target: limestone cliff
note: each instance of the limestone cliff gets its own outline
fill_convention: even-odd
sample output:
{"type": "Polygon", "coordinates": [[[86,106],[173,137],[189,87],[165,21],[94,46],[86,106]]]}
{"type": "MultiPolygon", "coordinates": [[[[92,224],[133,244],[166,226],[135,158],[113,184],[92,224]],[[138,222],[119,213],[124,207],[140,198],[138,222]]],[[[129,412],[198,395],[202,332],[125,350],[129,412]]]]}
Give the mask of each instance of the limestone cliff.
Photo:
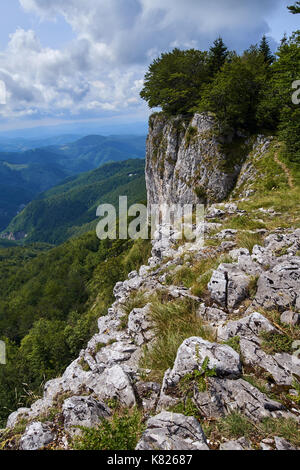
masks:
{"type": "Polygon", "coordinates": [[[149,133],[147,141],[146,168],[146,179],[148,198],[148,203],[152,204],[157,203],[179,203],[183,204],[188,203],[205,202],[210,203],[219,202],[225,199],[233,188],[250,148],[246,138],[239,137],[239,145],[238,154],[233,157],[227,153],[233,139],[232,134],[226,137],[219,135],[220,131],[213,115],[207,113],[195,114],[192,120],[185,120],[181,117],[169,118],[160,113],[152,116],[149,122],[149,133]]]}

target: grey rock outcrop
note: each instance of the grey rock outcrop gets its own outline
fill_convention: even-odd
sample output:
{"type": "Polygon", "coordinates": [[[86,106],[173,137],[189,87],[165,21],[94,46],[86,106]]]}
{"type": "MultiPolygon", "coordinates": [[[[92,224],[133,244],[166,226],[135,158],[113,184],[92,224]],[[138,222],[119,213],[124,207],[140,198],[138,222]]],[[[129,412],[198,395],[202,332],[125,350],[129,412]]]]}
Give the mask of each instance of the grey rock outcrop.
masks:
{"type": "Polygon", "coordinates": [[[276,450],[284,451],[291,450],[297,450],[291,443],[284,439],[277,436],[274,437],[275,446],[276,450]]]}
{"type": "Polygon", "coordinates": [[[251,450],[252,448],[251,443],[245,438],[243,437],[236,440],[234,440],[228,441],[220,445],[219,450],[224,451],[232,451],[232,450],[236,451],[247,450],[251,450]]]}
{"type": "Polygon", "coordinates": [[[235,321],[229,321],[227,324],[219,326],[217,333],[218,339],[225,341],[236,336],[240,337],[240,348],[244,363],[253,367],[258,367],[269,373],[278,385],[291,385],[293,381],[293,375],[300,376],[300,359],[293,355],[286,353],[276,353],[273,355],[267,354],[261,347],[262,341],[261,332],[271,332],[281,334],[281,332],[274,327],[269,320],[259,313],[255,312],[254,313],[235,321]]]}
{"type": "Polygon", "coordinates": [[[209,418],[223,417],[229,413],[236,411],[241,413],[254,421],[259,421],[267,417],[286,417],[290,415],[281,403],[270,399],[256,388],[243,379],[233,380],[216,378],[212,377],[207,379],[207,391],[203,392],[195,391],[194,398],[196,406],[204,417],[209,418]]]}
{"type": "Polygon", "coordinates": [[[156,407],[159,398],[161,387],[160,383],[152,382],[142,382],[140,381],[135,384],[136,393],[138,397],[138,401],[142,404],[144,410],[147,411],[154,410],[156,407]]]}
{"type": "Polygon", "coordinates": [[[64,401],[62,409],[63,413],[65,430],[74,435],[79,435],[81,431],[78,426],[89,428],[97,426],[103,418],[108,418],[111,414],[110,409],[102,402],[100,402],[89,396],[74,396],[64,401]]]}
{"type": "Polygon", "coordinates": [[[211,325],[215,327],[218,326],[226,321],[228,316],[228,313],[222,310],[215,307],[207,307],[204,303],[202,304],[201,304],[197,312],[198,317],[199,317],[206,321],[211,325]]]}
{"type": "Polygon", "coordinates": [[[98,394],[99,398],[106,399],[115,399],[121,404],[128,407],[133,407],[136,403],[136,399],[134,391],[131,383],[127,375],[121,367],[117,365],[113,367],[105,370],[101,377],[101,384],[98,390],[98,394]]]}
{"type": "Polygon", "coordinates": [[[221,264],[213,273],[210,281],[208,285],[208,289],[212,299],[222,307],[231,311],[238,307],[243,300],[247,297],[250,278],[237,266],[233,264],[221,264]]]}
{"type": "Polygon", "coordinates": [[[205,359],[208,358],[208,369],[215,369],[217,375],[222,377],[226,376],[235,377],[239,377],[241,374],[241,364],[239,354],[230,347],[229,346],[216,343],[212,343],[199,337],[191,337],[184,341],[178,350],[174,365],[168,377],[169,384],[177,384],[181,378],[195,370],[200,370],[205,359]]]}
{"type": "Polygon", "coordinates": [[[50,427],[46,424],[39,422],[33,422],[27,426],[25,432],[20,440],[20,450],[30,451],[39,450],[50,444],[55,438],[55,434],[52,431],[50,427]]]}
{"type": "Polygon", "coordinates": [[[232,197],[246,198],[254,194],[255,190],[253,188],[254,184],[258,177],[263,177],[263,173],[258,170],[256,163],[260,161],[269,150],[273,138],[259,135],[253,147],[253,153],[251,157],[246,159],[242,166],[232,197]]]}
{"type": "Polygon", "coordinates": [[[278,331],[267,318],[265,318],[261,313],[255,312],[238,320],[233,321],[229,321],[224,325],[219,326],[217,334],[219,340],[226,341],[233,337],[237,336],[251,340],[257,342],[259,335],[263,332],[274,332],[278,331]]]}
{"type": "Polygon", "coordinates": [[[129,315],[128,322],[128,331],[129,335],[133,338],[135,343],[139,346],[151,340],[154,336],[153,329],[151,330],[152,325],[149,316],[150,308],[149,304],[142,308],[137,308],[132,311],[129,315]]]}
{"type": "Polygon", "coordinates": [[[281,316],[280,318],[281,322],[286,324],[288,325],[295,326],[300,324],[300,314],[292,311],[285,311],[281,316]]]}
{"type": "Polygon", "coordinates": [[[276,309],[276,308],[283,312],[294,306],[300,312],[300,257],[293,257],[286,261],[280,262],[274,266],[275,267],[261,275],[258,281],[258,287],[255,299],[255,305],[259,306],[267,310],[276,309]]]}
{"type": "Polygon", "coordinates": [[[167,412],[163,412],[149,419],[147,423],[147,427],[135,450],[209,450],[204,433],[200,425],[196,419],[192,417],[187,417],[181,414],[167,412]]]}

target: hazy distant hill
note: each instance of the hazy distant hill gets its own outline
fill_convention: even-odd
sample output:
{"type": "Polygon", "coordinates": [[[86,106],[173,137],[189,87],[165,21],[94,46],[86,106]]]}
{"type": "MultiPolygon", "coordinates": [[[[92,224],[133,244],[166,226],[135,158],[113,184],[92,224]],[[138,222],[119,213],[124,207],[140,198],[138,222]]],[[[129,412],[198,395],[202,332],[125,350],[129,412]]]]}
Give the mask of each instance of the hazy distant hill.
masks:
{"type": "Polygon", "coordinates": [[[62,184],[49,190],[30,203],[18,216],[13,219],[8,228],[11,233],[22,232],[27,233],[26,243],[36,241],[56,244],[61,243],[71,237],[95,228],[96,224],[96,209],[100,203],[110,203],[117,206],[119,195],[127,195],[129,204],[140,201],[145,200],[146,196],[144,169],[144,160],[136,159],[107,164],[102,167],[69,179],[62,184]]]}
{"type": "Polygon", "coordinates": [[[51,137],[37,138],[32,139],[28,138],[20,138],[22,137],[15,138],[11,138],[0,136],[0,152],[23,152],[32,149],[50,146],[57,145],[63,145],[78,140],[83,136],[74,134],[65,134],[51,137]]]}
{"type": "Polygon", "coordinates": [[[67,178],[96,168],[105,163],[139,158],[143,159],[145,155],[145,137],[137,136],[112,136],[108,137],[92,135],[80,139],[72,143],[60,145],[53,145],[41,148],[32,149],[21,152],[0,152],[0,231],[4,229],[22,207],[30,202],[40,193],[58,184],[67,178]]]}
{"type": "Polygon", "coordinates": [[[54,146],[48,147],[48,150],[60,156],[59,162],[71,171],[77,172],[87,171],[96,168],[105,163],[109,162],[126,160],[129,158],[144,158],[145,154],[145,136],[111,136],[107,137],[96,135],[91,135],[78,140],[73,143],[60,146],[54,146]]]}
{"type": "Polygon", "coordinates": [[[15,215],[20,210],[37,195],[61,181],[67,177],[68,173],[57,163],[41,159],[41,162],[22,163],[14,162],[14,159],[9,158],[5,161],[0,161],[0,230],[4,229],[15,215]]]}

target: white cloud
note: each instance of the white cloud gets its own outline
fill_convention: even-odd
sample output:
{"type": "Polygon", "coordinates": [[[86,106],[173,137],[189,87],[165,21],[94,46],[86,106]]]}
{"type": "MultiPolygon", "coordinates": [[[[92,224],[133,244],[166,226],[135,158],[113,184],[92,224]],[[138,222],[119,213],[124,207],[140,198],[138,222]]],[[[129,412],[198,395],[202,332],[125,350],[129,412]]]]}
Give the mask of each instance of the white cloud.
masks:
{"type": "Polygon", "coordinates": [[[76,39],[60,50],[42,46],[34,31],[19,29],[11,36],[7,49],[0,54],[0,79],[5,81],[7,88],[7,105],[0,108],[0,114],[8,116],[22,116],[27,113],[38,116],[56,116],[85,115],[91,117],[107,113],[121,113],[128,109],[139,112],[144,106],[139,99],[143,76],[149,62],[160,53],[173,47],[194,47],[205,48],[221,33],[229,47],[243,48],[258,40],[263,33],[268,31],[268,26],[265,20],[267,14],[280,4],[280,0],[209,0],[117,0],[18,0],[26,11],[39,15],[42,20],[54,20],[60,15],[70,24],[76,35],[76,39]]]}

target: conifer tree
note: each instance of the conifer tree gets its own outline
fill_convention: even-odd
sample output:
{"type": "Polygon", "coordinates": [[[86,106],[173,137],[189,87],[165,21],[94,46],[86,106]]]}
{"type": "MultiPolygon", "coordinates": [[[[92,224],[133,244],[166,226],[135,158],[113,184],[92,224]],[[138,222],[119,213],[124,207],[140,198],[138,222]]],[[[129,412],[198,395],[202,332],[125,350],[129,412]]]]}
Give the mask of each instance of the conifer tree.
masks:
{"type": "Polygon", "coordinates": [[[210,73],[214,76],[222,67],[225,63],[229,52],[221,37],[220,37],[214,41],[214,45],[210,48],[209,53],[209,65],[210,73]]]}
{"type": "Polygon", "coordinates": [[[267,64],[271,65],[274,61],[275,58],[274,57],[272,53],[267,39],[265,35],[263,35],[262,39],[259,46],[259,51],[264,55],[265,61],[267,64]]]}
{"type": "Polygon", "coordinates": [[[281,40],[280,47],[282,47],[288,43],[288,40],[287,35],[285,32],[284,35],[282,39],[281,40]]]}

